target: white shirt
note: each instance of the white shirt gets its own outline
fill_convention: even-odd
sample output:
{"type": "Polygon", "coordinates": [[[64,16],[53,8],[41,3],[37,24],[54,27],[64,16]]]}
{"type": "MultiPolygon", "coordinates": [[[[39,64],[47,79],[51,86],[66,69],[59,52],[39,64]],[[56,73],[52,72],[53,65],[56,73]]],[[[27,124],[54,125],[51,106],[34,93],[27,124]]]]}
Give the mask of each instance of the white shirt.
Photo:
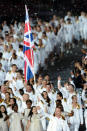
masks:
{"type": "Polygon", "coordinates": [[[49,124],[47,130],[48,131],[70,131],[67,123],[66,120],[61,119],[63,118],[59,118],[52,116],[51,115],[49,124]]]}
{"type": "Polygon", "coordinates": [[[13,80],[14,77],[15,79],[17,75],[15,71],[14,73],[12,72],[7,72],[6,77],[5,79],[11,81],[9,80],[13,80]]]}

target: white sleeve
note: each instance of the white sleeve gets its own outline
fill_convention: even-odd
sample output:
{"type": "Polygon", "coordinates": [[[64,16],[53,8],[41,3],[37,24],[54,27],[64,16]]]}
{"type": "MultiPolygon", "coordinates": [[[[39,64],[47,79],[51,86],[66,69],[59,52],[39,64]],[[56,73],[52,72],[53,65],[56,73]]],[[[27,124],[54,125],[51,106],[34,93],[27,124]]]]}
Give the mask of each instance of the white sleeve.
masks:
{"type": "Polygon", "coordinates": [[[86,98],[85,97],[85,90],[83,90],[82,93],[82,99],[84,102],[86,98]]]}
{"type": "Polygon", "coordinates": [[[57,85],[59,90],[61,87],[61,80],[58,80],[57,85]]]}
{"type": "Polygon", "coordinates": [[[79,94],[77,94],[79,104],[81,105],[81,98],[79,94]]]}
{"type": "Polygon", "coordinates": [[[45,117],[51,119],[55,118],[54,117],[54,116],[47,113],[44,113],[45,117]]]}
{"type": "Polygon", "coordinates": [[[9,80],[9,77],[7,76],[9,76],[7,72],[5,80],[9,80]]]}
{"type": "Polygon", "coordinates": [[[63,131],[70,131],[69,127],[66,121],[63,123],[63,131]]]}

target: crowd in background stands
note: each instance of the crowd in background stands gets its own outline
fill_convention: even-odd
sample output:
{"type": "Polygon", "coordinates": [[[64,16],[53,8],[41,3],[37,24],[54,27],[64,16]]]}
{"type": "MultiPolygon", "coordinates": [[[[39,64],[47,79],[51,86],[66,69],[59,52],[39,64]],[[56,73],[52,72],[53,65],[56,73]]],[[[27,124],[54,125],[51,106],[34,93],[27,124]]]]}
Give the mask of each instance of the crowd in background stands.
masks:
{"type": "MultiPolygon", "coordinates": [[[[18,24],[15,20],[14,24],[7,25],[6,20],[1,24],[0,31],[0,130],[7,131],[14,131],[23,131],[21,130],[28,131],[68,131],[78,131],[80,126],[83,125],[83,121],[85,118],[86,131],[87,131],[87,73],[87,56],[83,57],[81,63],[77,62],[75,64],[75,69],[71,73],[71,78],[69,78],[69,82],[65,82],[64,87],[61,86],[61,76],[58,77],[58,89],[56,90],[51,81],[49,76],[47,75],[43,77],[39,74],[36,84],[32,79],[25,84],[24,77],[24,57],[23,50],[24,28],[24,22],[19,22],[18,24]],[[79,88],[83,89],[81,96],[75,90],[79,88]],[[84,113],[83,111],[84,108],[84,113]]],[[[74,41],[77,41],[79,45],[79,41],[82,40],[84,44],[82,46],[85,50],[87,47],[87,14],[81,11],[81,16],[77,17],[78,16],[72,16],[70,12],[64,18],[58,18],[54,15],[52,20],[48,22],[38,19],[36,26],[30,18],[35,47],[34,50],[34,73],[38,73],[40,67],[46,68],[46,61],[50,59],[53,61],[53,54],[57,54],[63,56],[64,52],[68,54],[72,53],[72,49],[76,46],[74,41]]],[[[83,49],[83,52],[87,53],[83,49]]]]}
{"type": "MultiPolygon", "coordinates": [[[[39,20],[38,19],[37,24],[33,24],[32,20],[31,19],[32,32],[33,34],[35,47],[34,52],[34,71],[36,75],[37,71],[38,73],[39,67],[43,67],[46,68],[46,67],[45,63],[48,58],[51,57],[51,61],[53,60],[52,57],[55,51],[56,55],[57,54],[62,56],[65,51],[68,55],[68,53],[72,53],[72,48],[74,48],[75,44],[74,40],[75,41],[80,41],[81,39],[85,41],[84,42],[83,48],[86,48],[87,46],[87,27],[86,29],[87,23],[87,18],[86,13],[82,12],[81,11],[81,16],[77,17],[78,16],[71,16],[71,14],[69,11],[66,17],[65,15],[65,18],[60,18],[62,19],[57,18],[54,14],[52,21],[51,19],[49,22],[39,20]]],[[[4,65],[3,68],[5,68],[6,72],[10,69],[11,65],[16,63],[16,64],[18,68],[19,69],[23,70],[24,65],[22,64],[23,62],[23,45],[24,27],[24,22],[20,22],[18,23],[15,21],[13,25],[11,23],[8,27],[5,20],[1,26],[0,33],[1,37],[0,38],[1,44],[0,49],[3,54],[1,52],[1,59],[4,59],[4,63],[3,61],[4,65]],[[8,64],[5,64],[6,61],[7,62],[8,60],[8,64]],[[21,61],[21,65],[20,63],[21,61]]]]}

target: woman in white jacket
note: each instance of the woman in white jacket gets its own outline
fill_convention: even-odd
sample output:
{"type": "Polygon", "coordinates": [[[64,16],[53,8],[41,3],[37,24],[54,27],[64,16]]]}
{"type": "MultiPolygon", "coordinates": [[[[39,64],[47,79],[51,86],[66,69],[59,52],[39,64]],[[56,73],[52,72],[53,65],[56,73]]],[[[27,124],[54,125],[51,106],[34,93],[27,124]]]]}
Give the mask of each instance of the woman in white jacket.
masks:
{"type": "Polygon", "coordinates": [[[78,96],[74,95],[72,97],[72,104],[70,105],[68,105],[69,110],[70,108],[70,113],[71,111],[75,114],[71,117],[70,116],[69,123],[71,124],[70,129],[72,131],[79,131],[80,124],[83,125],[83,113],[82,108],[80,104],[79,105],[77,101],[77,97],[78,96]]]}
{"type": "Polygon", "coordinates": [[[22,120],[24,118],[22,114],[20,113],[18,113],[18,107],[16,103],[12,108],[13,108],[14,112],[10,115],[9,122],[9,131],[23,131],[23,127],[22,120]]]}
{"type": "Polygon", "coordinates": [[[8,127],[4,117],[1,111],[0,112],[0,131],[8,131],[8,127]]]}
{"type": "Polygon", "coordinates": [[[70,131],[66,120],[62,117],[61,107],[57,107],[55,110],[54,116],[48,115],[46,116],[50,119],[49,124],[47,128],[47,131],[70,131]]]}

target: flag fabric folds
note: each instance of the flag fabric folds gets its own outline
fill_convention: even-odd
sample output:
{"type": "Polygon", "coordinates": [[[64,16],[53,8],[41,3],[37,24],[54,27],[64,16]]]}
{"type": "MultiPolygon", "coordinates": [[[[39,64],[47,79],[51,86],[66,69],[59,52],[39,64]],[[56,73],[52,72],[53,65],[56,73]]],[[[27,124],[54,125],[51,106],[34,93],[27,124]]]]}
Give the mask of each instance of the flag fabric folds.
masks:
{"type": "Polygon", "coordinates": [[[24,37],[24,45],[23,49],[24,57],[24,77],[26,82],[31,78],[35,77],[34,76],[34,62],[33,47],[34,47],[33,38],[31,30],[30,22],[29,21],[29,17],[28,13],[27,6],[25,6],[26,12],[25,22],[24,37]]]}

